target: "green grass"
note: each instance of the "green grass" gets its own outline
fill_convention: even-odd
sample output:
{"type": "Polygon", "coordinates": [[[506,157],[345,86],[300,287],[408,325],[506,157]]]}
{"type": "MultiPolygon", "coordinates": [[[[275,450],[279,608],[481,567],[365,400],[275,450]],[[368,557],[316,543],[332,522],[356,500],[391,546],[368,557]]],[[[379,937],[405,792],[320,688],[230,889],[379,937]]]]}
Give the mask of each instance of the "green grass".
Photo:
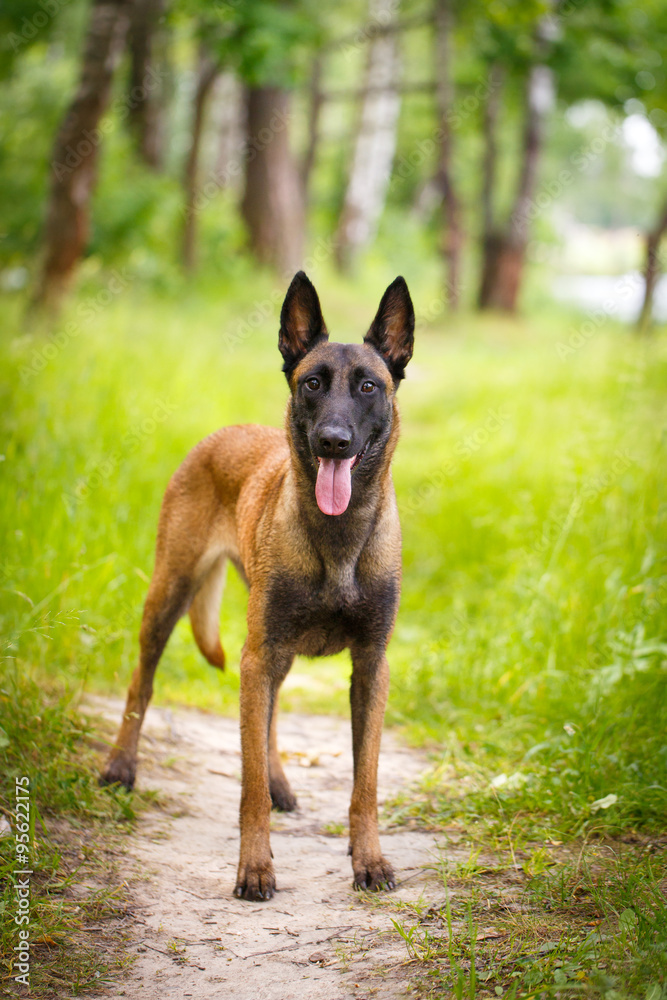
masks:
{"type": "Polygon", "coordinates": [[[444,858],[437,870],[442,884],[442,903],[396,903],[389,897],[373,904],[397,913],[392,919],[395,932],[404,941],[409,962],[416,968],[413,987],[421,997],[453,997],[459,1000],[487,997],[525,998],[554,996],[662,1000],[667,973],[667,912],[664,898],[667,870],[664,856],[648,843],[639,849],[618,843],[612,847],[590,848],[573,854],[553,849],[515,850],[488,863],[480,862],[476,851],[467,864],[451,865],[444,858]]]}
{"type": "Polygon", "coordinates": [[[116,856],[120,832],[151,795],[132,797],[115,789],[100,790],[95,777],[99,758],[99,736],[74,707],[60,684],[33,676],[33,671],[11,662],[4,667],[0,690],[0,812],[16,837],[2,834],[0,846],[0,992],[10,996],[53,997],[66,989],[73,997],[108,981],[109,972],[122,962],[117,938],[105,929],[105,922],[124,913],[126,888],[118,878],[116,856]],[[18,929],[27,929],[31,943],[30,990],[16,983],[18,929]],[[26,878],[23,871],[29,870],[29,910],[20,910],[16,890],[26,878]],[[17,805],[17,781],[22,799],[29,798],[29,820],[17,805]],[[93,924],[97,926],[95,935],[82,933],[93,924]]]}
{"type": "Polygon", "coordinates": [[[619,330],[608,330],[574,356],[560,362],[535,329],[531,339],[494,352],[489,342],[456,352],[446,368],[455,393],[443,392],[446,444],[438,446],[435,406],[425,400],[421,434],[439,457],[457,452],[448,425],[461,425],[460,441],[482,424],[485,405],[507,416],[474,453],[456,462],[452,473],[419,504],[410,488],[424,457],[414,445],[409,477],[399,465],[397,479],[404,510],[406,588],[393,660],[397,661],[391,717],[406,724],[417,739],[437,741],[438,772],[427,779],[422,802],[411,806],[434,823],[459,817],[501,830],[516,816],[520,825],[568,836],[640,826],[663,829],[667,812],[667,598],[664,393],[666,372],[664,342],[633,344],[619,330]],[[401,646],[412,638],[414,656],[408,661],[401,646]]]}
{"type": "MultiPolygon", "coordinates": [[[[387,719],[431,751],[434,765],[419,789],[390,805],[390,815],[442,829],[456,824],[478,843],[504,850],[508,835],[522,843],[664,832],[667,813],[667,575],[665,535],[667,340],[664,331],[641,343],[626,329],[609,323],[570,354],[559,349],[581,319],[549,312],[519,321],[465,316],[418,327],[414,361],[400,392],[403,431],[394,466],[404,539],[403,601],[390,651],[393,680],[387,719]]],[[[282,284],[240,266],[242,280],[204,294],[182,288],[182,298],[143,296],[134,283],[110,297],[102,284],[87,286],[53,331],[21,332],[17,303],[8,301],[0,362],[7,373],[0,401],[4,441],[0,474],[2,629],[7,663],[39,684],[55,678],[73,709],[83,691],[123,694],[136,657],[138,623],[151,569],[159,503],[170,475],[194,443],[221,424],[240,422],[282,423],[287,392],[275,343],[282,284]]],[[[155,699],[229,713],[237,712],[239,655],[245,634],[245,591],[231,571],[220,626],[229,666],[224,675],[203,663],[185,622],[179,623],[158,670],[155,699]]],[[[297,662],[281,698],[284,708],[347,712],[348,659],[297,662]]],[[[327,323],[340,340],[362,337],[384,286],[351,288],[326,273],[319,281],[327,323]]],[[[56,756],[45,801],[66,810],[66,780],[87,781],[56,756]]],[[[413,287],[418,314],[429,289],[413,287]]]]}

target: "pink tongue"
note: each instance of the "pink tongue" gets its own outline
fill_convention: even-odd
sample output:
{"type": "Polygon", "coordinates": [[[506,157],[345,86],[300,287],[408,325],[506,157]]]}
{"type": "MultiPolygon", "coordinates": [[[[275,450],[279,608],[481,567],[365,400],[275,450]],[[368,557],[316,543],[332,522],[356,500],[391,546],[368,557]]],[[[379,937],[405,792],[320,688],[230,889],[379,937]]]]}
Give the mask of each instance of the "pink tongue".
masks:
{"type": "Polygon", "coordinates": [[[340,515],[347,509],[351,495],[351,468],[354,458],[337,460],[321,458],[319,466],[315,491],[318,505],[320,510],[327,515],[340,515]]]}

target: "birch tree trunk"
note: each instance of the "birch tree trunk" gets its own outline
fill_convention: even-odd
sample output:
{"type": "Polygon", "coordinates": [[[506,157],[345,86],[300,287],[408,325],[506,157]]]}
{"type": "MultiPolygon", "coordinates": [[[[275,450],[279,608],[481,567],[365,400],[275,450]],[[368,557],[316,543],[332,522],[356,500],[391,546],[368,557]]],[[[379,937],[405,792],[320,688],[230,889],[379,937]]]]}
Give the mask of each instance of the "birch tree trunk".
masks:
{"type": "MultiPolygon", "coordinates": [[[[336,256],[339,267],[345,271],[350,268],[358,251],[368,244],[374,236],[384,207],[396,145],[396,134],[400,109],[398,40],[396,31],[376,35],[369,44],[364,93],[350,172],[337,234],[336,256]]],[[[397,9],[396,0],[371,0],[369,7],[369,21],[386,24],[396,17],[397,9]]]]}
{"type": "Polygon", "coordinates": [[[637,323],[638,333],[647,333],[652,323],[654,292],[663,268],[660,252],[660,248],[663,237],[667,231],[667,199],[663,206],[657,225],[646,237],[646,255],[644,271],[645,281],[644,299],[637,323]]]}
{"type": "Polygon", "coordinates": [[[44,257],[39,281],[33,302],[38,307],[57,308],[71,281],[76,266],[84,251],[89,235],[90,204],[97,177],[97,165],[104,129],[99,126],[109,102],[113,75],[126,40],[131,0],[93,0],[83,52],[79,84],[56,136],[51,159],[51,183],[48,201],[44,237],[44,257]]]}
{"type": "Polygon", "coordinates": [[[435,61],[436,99],[439,120],[440,140],[438,169],[436,177],[437,185],[442,197],[442,218],[441,249],[446,265],[445,300],[455,312],[460,303],[461,259],[464,236],[461,217],[461,207],[452,172],[453,138],[450,117],[453,100],[452,69],[452,44],[453,16],[451,0],[436,0],[435,11],[435,43],[434,47],[435,61]]]}
{"type": "Polygon", "coordinates": [[[130,60],[129,124],[134,134],[139,154],[145,163],[154,169],[159,169],[162,165],[164,150],[164,136],[163,132],[164,102],[163,68],[158,65],[159,36],[163,33],[159,24],[165,12],[165,0],[135,0],[132,4],[128,38],[130,60]]]}
{"type": "Polygon", "coordinates": [[[245,153],[245,188],[241,206],[242,214],[248,230],[250,246],[258,260],[275,268],[282,274],[289,275],[300,268],[303,257],[305,217],[301,179],[289,145],[290,94],[280,87],[254,87],[247,90],[247,143],[245,153]]]}

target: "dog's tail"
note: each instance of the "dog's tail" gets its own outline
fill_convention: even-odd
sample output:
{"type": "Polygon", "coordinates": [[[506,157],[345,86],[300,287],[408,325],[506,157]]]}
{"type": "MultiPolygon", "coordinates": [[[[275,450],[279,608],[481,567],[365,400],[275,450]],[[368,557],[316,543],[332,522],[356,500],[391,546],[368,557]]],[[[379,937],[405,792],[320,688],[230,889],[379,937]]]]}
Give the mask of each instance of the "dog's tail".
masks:
{"type": "Polygon", "coordinates": [[[202,654],[211,665],[223,670],[225,666],[225,655],[220,641],[219,630],[219,615],[225,580],[227,559],[221,555],[213,564],[202,581],[189,609],[189,614],[194,637],[202,654]]]}

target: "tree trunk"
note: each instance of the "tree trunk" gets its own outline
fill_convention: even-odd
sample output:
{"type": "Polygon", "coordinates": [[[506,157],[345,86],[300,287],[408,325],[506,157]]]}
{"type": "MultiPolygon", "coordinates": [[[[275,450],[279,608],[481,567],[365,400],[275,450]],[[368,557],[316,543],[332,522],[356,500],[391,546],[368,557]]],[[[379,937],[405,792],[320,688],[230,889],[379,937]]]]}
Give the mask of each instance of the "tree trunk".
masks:
{"type": "Polygon", "coordinates": [[[482,309],[489,295],[491,278],[495,271],[500,238],[495,228],[494,197],[497,173],[497,134],[503,73],[499,65],[492,65],[488,77],[489,87],[487,98],[484,106],[482,127],[484,147],[482,167],[482,187],[481,196],[482,218],[482,263],[480,289],[478,297],[478,305],[482,309]]]}
{"type": "Polygon", "coordinates": [[[250,246],[258,260],[279,270],[281,274],[290,275],[301,266],[303,255],[305,217],[301,181],[289,144],[290,94],[280,87],[255,87],[247,90],[247,133],[245,187],[241,206],[242,214],[248,230],[250,246]]]}
{"type": "Polygon", "coordinates": [[[319,141],[319,126],[321,111],[324,102],[324,98],[321,87],[322,69],[322,56],[319,52],[313,59],[309,89],[308,132],[308,142],[301,166],[301,176],[305,203],[308,204],[312,171],[315,163],[319,141]]]}
{"type": "Polygon", "coordinates": [[[90,203],[96,181],[98,156],[104,130],[98,126],[109,101],[113,75],[124,45],[128,26],[129,0],[94,0],[83,52],[80,78],[77,90],[56,136],[51,161],[52,174],[44,237],[45,252],[40,279],[34,299],[34,305],[55,309],[59,304],[71,281],[76,265],[85,249],[89,232],[90,203]]]}
{"type": "Polygon", "coordinates": [[[654,229],[646,235],[646,256],[644,272],[645,280],[645,287],[643,303],[637,322],[637,331],[642,334],[647,333],[652,323],[654,293],[660,276],[662,272],[662,262],[660,252],[660,247],[662,239],[667,230],[667,200],[665,200],[658,223],[654,229]]]}
{"type": "Polygon", "coordinates": [[[490,67],[488,83],[488,94],[484,107],[483,118],[484,154],[482,168],[482,218],[483,232],[485,236],[491,234],[494,229],[494,208],[493,201],[496,183],[498,147],[497,142],[498,121],[501,104],[503,73],[499,65],[495,64],[490,67]]]}
{"type": "MultiPolygon", "coordinates": [[[[396,145],[396,136],[400,105],[400,96],[398,91],[399,63],[397,33],[379,34],[370,41],[363,99],[351,168],[338,230],[336,255],[339,268],[349,270],[358,251],[369,243],[374,235],[384,207],[396,145]]],[[[397,3],[393,0],[370,0],[369,20],[385,24],[397,14],[397,3]]]]}
{"type": "Polygon", "coordinates": [[[549,104],[551,81],[550,71],[543,65],[534,65],[529,71],[526,82],[526,101],[520,175],[516,195],[508,224],[504,232],[496,232],[491,235],[486,250],[479,301],[480,309],[493,308],[515,313],[523,274],[525,255],[529,233],[531,210],[536,187],[537,171],[543,139],[543,126],[545,113],[549,104]]]}
{"type": "Polygon", "coordinates": [[[193,106],[191,139],[184,172],[185,214],[182,243],[182,260],[184,268],[189,271],[194,270],[196,253],[197,215],[198,210],[197,203],[199,158],[207,98],[219,72],[219,65],[215,59],[204,50],[199,50],[199,61],[193,106]]]}
{"type": "Polygon", "coordinates": [[[439,159],[436,180],[442,199],[443,214],[442,223],[441,247],[446,266],[445,298],[454,312],[460,304],[461,260],[464,234],[462,226],[460,201],[455,186],[452,170],[453,138],[449,117],[453,102],[452,69],[452,44],[453,16],[451,0],[436,0],[435,15],[435,62],[436,96],[440,133],[439,159]]]}
{"type": "Polygon", "coordinates": [[[164,148],[163,121],[164,104],[164,88],[155,56],[156,40],[160,33],[160,22],[165,12],[165,0],[134,0],[131,11],[128,39],[130,62],[129,124],[134,134],[139,154],[145,163],[154,169],[162,167],[164,148]]]}

